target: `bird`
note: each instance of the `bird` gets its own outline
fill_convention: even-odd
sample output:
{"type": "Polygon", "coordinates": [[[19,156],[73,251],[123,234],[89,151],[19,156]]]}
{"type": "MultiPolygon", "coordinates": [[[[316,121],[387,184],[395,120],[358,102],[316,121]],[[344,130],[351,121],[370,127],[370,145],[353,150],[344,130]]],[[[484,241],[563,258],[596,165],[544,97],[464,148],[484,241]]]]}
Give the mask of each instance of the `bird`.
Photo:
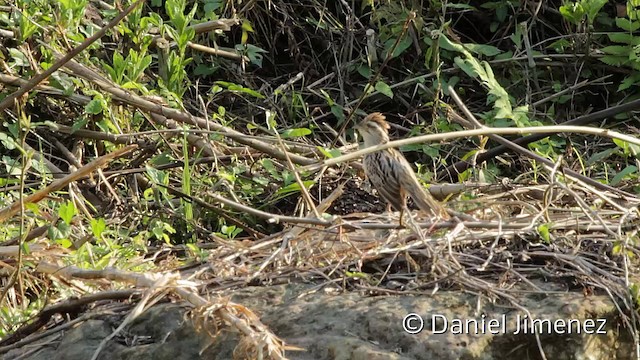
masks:
{"type": "MultiPolygon", "coordinates": [[[[398,149],[389,148],[364,155],[363,164],[366,177],[384,200],[400,212],[399,224],[403,227],[403,215],[405,211],[409,213],[407,206],[407,197],[411,197],[420,210],[443,220],[449,220],[450,216],[446,208],[426,191],[420,183],[410,164],[398,149]]],[[[384,144],[389,142],[389,136],[388,131],[390,127],[386,121],[386,117],[380,112],[369,113],[360,123],[354,127],[359,133],[363,139],[365,148],[384,144]]]]}

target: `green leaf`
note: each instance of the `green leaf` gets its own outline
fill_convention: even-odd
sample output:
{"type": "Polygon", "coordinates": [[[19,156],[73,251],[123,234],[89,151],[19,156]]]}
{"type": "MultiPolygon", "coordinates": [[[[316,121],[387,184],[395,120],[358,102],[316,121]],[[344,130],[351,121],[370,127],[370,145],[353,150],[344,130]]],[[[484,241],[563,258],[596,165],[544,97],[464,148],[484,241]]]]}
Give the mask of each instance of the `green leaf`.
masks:
{"type": "Polygon", "coordinates": [[[476,8],[470,5],[466,4],[457,4],[453,3],[453,4],[446,3],[444,4],[446,9],[451,9],[470,10],[475,11],[476,9],[476,8]]]}
{"type": "Polygon", "coordinates": [[[72,133],[75,132],[80,129],[84,128],[88,121],[86,118],[83,118],[79,120],[74,122],[72,126],[72,133]]]}
{"type": "Polygon", "coordinates": [[[54,240],[64,238],[64,234],[55,226],[50,226],[47,230],[47,235],[49,239],[54,240]]]}
{"type": "Polygon", "coordinates": [[[392,90],[391,90],[390,86],[385,83],[381,81],[378,81],[375,86],[376,91],[377,91],[390,98],[393,98],[394,95],[392,90]]]}
{"type": "Polygon", "coordinates": [[[152,232],[156,238],[156,239],[161,240],[163,239],[164,232],[162,227],[158,226],[152,228],[152,232]]]}
{"type": "Polygon", "coordinates": [[[94,99],[85,105],[85,111],[90,114],[96,115],[102,113],[103,109],[101,100],[94,99]]]}
{"type": "Polygon", "coordinates": [[[637,83],[638,79],[637,79],[634,77],[625,77],[618,87],[616,91],[621,92],[629,88],[633,85],[637,83]]]}
{"type": "Polygon", "coordinates": [[[369,79],[371,76],[371,68],[368,66],[366,65],[362,65],[357,67],[357,72],[366,79],[369,79]]]}
{"type": "Polygon", "coordinates": [[[586,165],[588,166],[596,164],[602,162],[611,156],[615,154],[619,154],[619,149],[617,148],[611,148],[594,154],[586,161],[586,165]]]}
{"type": "MultiPolygon", "coordinates": [[[[299,184],[295,182],[279,189],[276,193],[279,196],[286,196],[296,192],[299,192],[301,190],[299,184]]],[[[311,180],[305,180],[307,181],[303,181],[303,184],[307,190],[308,189],[314,184],[315,184],[315,181],[311,180]]]]}
{"type": "Polygon", "coordinates": [[[218,69],[218,67],[212,64],[198,64],[194,70],[194,75],[201,76],[206,76],[214,74],[218,69]]]}
{"type": "Polygon", "coordinates": [[[31,160],[27,162],[27,166],[29,166],[35,170],[37,172],[43,174],[50,174],[51,172],[49,168],[45,165],[43,161],[31,160]]]}
{"type": "Polygon", "coordinates": [[[246,47],[247,55],[252,63],[258,66],[258,67],[262,67],[262,63],[263,57],[262,53],[266,53],[267,51],[261,48],[251,44],[247,44],[245,45],[246,47]]]}
{"type": "Polygon", "coordinates": [[[602,8],[608,1],[609,0],[588,0],[583,2],[589,23],[589,24],[593,24],[594,22],[596,17],[602,8]]]}
{"type": "Polygon", "coordinates": [[[335,116],[338,121],[338,124],[341,124],[345,119],[344,111],[342,106],[335,104],[336,105],[332,105],[330,109],[331,113],[335,116]]]}
{"type": "Polygon", "coordinates": [[[266,186],[270,184],[271,182],[271,180],[265,177],[255,176],[252,180],[256,183],[262,186],[266,186]]]}
{"type": "Polygon", "coordinates": [[[372,277],[368,274],[364,272],[360,272],[346,271],[345,274],[348,278],[363,279],[368,279],[372,277]]]}
{"type": "Polygon", "coordinates": [[[458,174],[458,182],[462,183],[463,182],[467,181],[469,179],[473,176],[473,169],[470,168],[458,174]]]}
{"type": "Polygon", "coordinates": [[[604,63],[611,66],[615,66],[618,67],[628,62],[628,58],[626,57],[617,56],[611,55],[606,55],[599,58],[597,59],[604,63]]]}
{"type": "Polygon", "coordinates": [[[631,21],[628,19],[620,17],[617,17],[615,20],[617,26],[622,29],[629,32],[633,32],[639,29],[640,29],[640,22],[636,21],[631,21]]]}
{"type": "Polygon", "coordinates": [[[29,66],[29,62],[27,58],[22,52],[15,48],[8,48],[9,52],[14,61],[13,63],[17,66],[24,67],[25,67],[29,66]]]}
{"type": "Polygon", "coordinates": [[[632,178],[630,175],[636,173],[638,169],[637,167],[633,165],[629,165],[617,174],[614,177],[610,182],[611,187],[612,186],[617,186],[621,181],[626,179],[627,177],[632,178]]]}
{"type": "Polygon", "coordinates": [[[440,43],[443,48],[448,47],[463,54],[464,58],[455,56],[454,61],[456,65],[472,78],[480,78],[481,82],[489,91],[490,98],[494,103],[493,108],[498,111],[495,117],[521,121],[526,119],[526,115],[516,114],[512,111],[512,107],[508,93],[502,86],[495,77],[490,64],[485,61],[480,61],[472,56],[473,55],[461,45],[453,43],[445,36],[440,36],[440,43]]]}
{"type": "Polygon", "coordinates": [[[62,220],[67,224],[71,224],[72,219],[76,215],[77,211],[75,205],[72,201],[66,201],[68,202],[62,204],[59,209],[58,213],[62,220]]]}
{"type": "Polygon", "coordinates": [[[568,40],[564,39],[560,39],[560,40],[555,41],[550,44],[546,47],[554,50],[559,53],[564,52],[565,49],[570,47],[572,45],[571,44],[568,40]]]}
{"type": "Polygon", "coordinates": [[[544,241],[546,244],[550,243],[551,239],[550,240],[549,224],[540,224],[537,229],[540,236],[544,241]]]}
{"type": "Polygon", "coordinates": [[[638,37],[628,33],[610,33],[612,34],[608,34],[608,36],[611,42],[620,43],[630,45],[637,45],[638,39],[639,41],[638,37]]]}
{"type": "Polygon", "coordinates": [[[247,94],[260,99],[266,98],[263,95],[256,91],[248,88],[243,87],[239,85],[232,85],[227,88],[231,91],[239,92],[247,94]]]}
{"type": "Polygon", "coordinates": [[[215,84],[226,88],[230,91],[244,93],[261,99],[265,98],[264,95],[263,95],[256,91],[236,84],[224,81],[216,81],[215,84]]]}
{"type": "Polygon", "coordinates": [[[623,247],[621,242],[616,242],[613,247],[612,250],[612,254],[617,255],[619,255],[621,252],[622,254],[623,247]]]}
{"type": "Polygon", "coordinates": [[[106,228],[106,224],[104,219],[103,218],[99,218],[97,219],[91,219],[90,223],[92,232],[95,238],[100,238],[102,234],[106,228]]]}
{"type": "Polygon", "coordinates": [[[507,51],[498,55],[493,59],[497,60],[508,60],[512,58],[513,58],[513,51],[507,51]]]}
{"type": "Polygon", "coordinates": [[[65,238],[61,239],[57,239],[55,242],[62,247],[66,249],[72,248],[70,247],[74,245],[73,244],[69,239],[65,238]]]}
{"type": "Polygon", "coordinates": [[[478,76],[477,68],[471,65],[473,64],[471,64],[460,57],[455,57],[454,59],[454,63],[463,71],[469,76],[473,78],[479,77],[478,76]]]}
{"type": "Polygon", "coordinates": [[[254,30],[251,24],[248,20],[244,20],[242,23],[241,27],[243,31],[244,30],[250,32],[254,32],[254,30]]]}
{"type": "Polygon", "coordinates": [[[165,165],[171,163],[176,160],[175,159],[175,158],[166,153],[161,153],[156,156],[152,158],[149,162],[151,164],[154,166],[160,166],[165,165]]]}
{"type": "Polygon", "coordinates": [[[146,168],[146,172],[150,179],[157,184],[166,185],[168,184],[169,179],[166,173],[164,172],[147,165],[146,168]]]}
{"type": "Polygon", "coordinates": [[[487,56],[495,56],[501,53],[501,50],[493,46],[479,44],[469,43],[464,45],[469,51],[479,54],[487,56]]]}
{"type": "Polygon", "coordinates": [[[225,3],[225,1],[221,0],[204,0],[204,5],[203,10],[204,8],[205,13],[210,13],[222,8],[225,3]]]}
{"type": "Polygon", "coordinates": [[[632,49],[628,46],[615,45],[613,46],[608,46],[601,49],[601,51],[607,54],[612,55],[627,56],[631,53],[632,49]]]}
{"type": "MultiPolygon", "coordinates": [[[[394,58],[402,54],[406,50],[411,46],[412,40],[409,36],[405,35],[395,48],[393,53],[390,58],[394,58]]],[[[389,52],[396,42],[396,38],[392,38],[385,42],[385,53],[384,58],[388,57],[389,52]]]]}
{"type": "MultiPolygon", "coordinates": [[[[499,22],[502,23],[505,21],[509,13],[508,6],[504,6],[504,2],[503,5],[496,8],[496,16],[499,22]]],[[[494,32],[495,32],[495,30],[491,31],[494,32]]]]}
{"type": "Polygon", "coordinates": [[[439,149],[437,146],[433,146],[425,144],[421,146],[421,151],[426,154],[430,157],[434,159],[436,159],[439,155],[439,149]]]}
{"type": "Polygon", "coordinates": [[[21,14],[19,14],[18,17],[20,32],[19,31],[20,37],[20,42],[24,42],[39,29],[38,25],[33,22],[32,20],[21,14]]]}
{"type": "Polygon", "coordinates": [[[462,45],[453,42],[447,37],[443,35],[439,36],[439,43],[438,45],[443,49],[462,53],[462,52],[466,51],[462,45]]]}
{"type": "Polygon", "coordinates": [[[571,3],[566,5],[560,6],[559,10],[562,16],[567,20],[576,25],[581,22],[583,17],[585,13],[585,10],[581,4],[577,3],[571,3]]]}
{"type": "Polygon", "coordinates": [[[619,147],[623,150],[624,155],[628,155],[626,156],[632,155],[637,157],[640,152],[640,146],[621,140],[617,139],[613,139],[613,142],[619,147]]]}
{"type": "Polygon", "coordinates": [[[337,157],[342,155],[339,149],[332,149],[330,150],[320,146],[317,146],[317,149],[327,158],[332,158],[337,157]]]}
{"type": "Polygon", "coordinates": [[[144,199],[148,201],[153,200],[154,198],[154,188],[148,188],[144,190],[143,195],[144,199]]]}
{"type": "Polygon", "coordinates": [[[282,132],[281,136],[284,138],[291,138],[302,137],[311,134],[312,132],[310,129],[306,128],[295,128],[293,129],[288,129],[282,132]]]}
{"type": "Polygon", "coordinates": [[[0,132],[0,143],[8,150],[12,150],[16,148],[17,144],[13,138],[8,136],[6,133],[0,132]]]}
{"type": "Polygon", "coordinates": [[[273,175],[278,173],[276,168],[272,160],[265,158],[266,159],[262,159],[261,163],[264,168],[273,176],[273,175]]]}

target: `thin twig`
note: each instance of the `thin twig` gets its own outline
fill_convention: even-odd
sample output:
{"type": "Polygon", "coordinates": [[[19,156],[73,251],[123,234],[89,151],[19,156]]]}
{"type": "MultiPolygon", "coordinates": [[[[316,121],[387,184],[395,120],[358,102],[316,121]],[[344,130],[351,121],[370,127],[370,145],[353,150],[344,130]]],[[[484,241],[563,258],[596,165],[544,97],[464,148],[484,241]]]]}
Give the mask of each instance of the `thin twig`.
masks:
{"type": "Polygon", "coordinates": [[[16,91],[8,96],[0,102],[0,112],[13,105],[14,100],[28,92],[63,66],[85,49],[100,38],[105,35],[108,30],[116,25],[139,5],[145,2],[143,0],[138,0],[127,8],[127,9],[120,13],[109,23],[87,39],[77,47],[72,50],[63,56],[43,72],[35,76],[16,91]]]}

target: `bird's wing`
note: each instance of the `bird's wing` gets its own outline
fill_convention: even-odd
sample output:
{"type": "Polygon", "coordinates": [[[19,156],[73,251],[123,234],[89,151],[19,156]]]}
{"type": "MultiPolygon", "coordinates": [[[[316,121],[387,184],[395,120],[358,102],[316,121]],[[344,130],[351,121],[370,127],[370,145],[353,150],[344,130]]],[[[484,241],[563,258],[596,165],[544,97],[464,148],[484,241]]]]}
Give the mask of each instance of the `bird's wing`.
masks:
{"type": "Polygon", "coordinates": [[[430,193],[420,183],[407,160],[403,156],[402,161],[404,161],[406,166],[398,166],[398,180],[400,185],[413,200],[419,209],[429,214],[433,214],[445,219],[449,218],[446,210],[441,203],[434,199],[430,193]]]}
{"type": "Polygon", "coordinates": [[[369,180],[371,183],[381,196],[397,210],[401,210],[405,205],[406,198],[402,192],[398,179],[390,169],[393,169],[392,159],[382,153],[375,153],[365,156],[363,163],[367,171],[369,180]]]}

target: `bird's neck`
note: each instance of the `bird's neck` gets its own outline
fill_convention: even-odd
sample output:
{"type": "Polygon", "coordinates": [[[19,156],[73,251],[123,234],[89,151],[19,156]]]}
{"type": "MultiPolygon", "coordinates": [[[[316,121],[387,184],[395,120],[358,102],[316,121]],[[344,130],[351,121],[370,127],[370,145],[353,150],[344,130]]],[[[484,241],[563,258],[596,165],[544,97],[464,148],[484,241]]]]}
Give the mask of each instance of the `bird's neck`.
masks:
{"type": "Polygon", "coordinates": [[[379,145],[388,143],[390,139],[386,136],[384,137],[368,138],[364,138],[364,143],[365,147],[371,147],[379,145]]]}

